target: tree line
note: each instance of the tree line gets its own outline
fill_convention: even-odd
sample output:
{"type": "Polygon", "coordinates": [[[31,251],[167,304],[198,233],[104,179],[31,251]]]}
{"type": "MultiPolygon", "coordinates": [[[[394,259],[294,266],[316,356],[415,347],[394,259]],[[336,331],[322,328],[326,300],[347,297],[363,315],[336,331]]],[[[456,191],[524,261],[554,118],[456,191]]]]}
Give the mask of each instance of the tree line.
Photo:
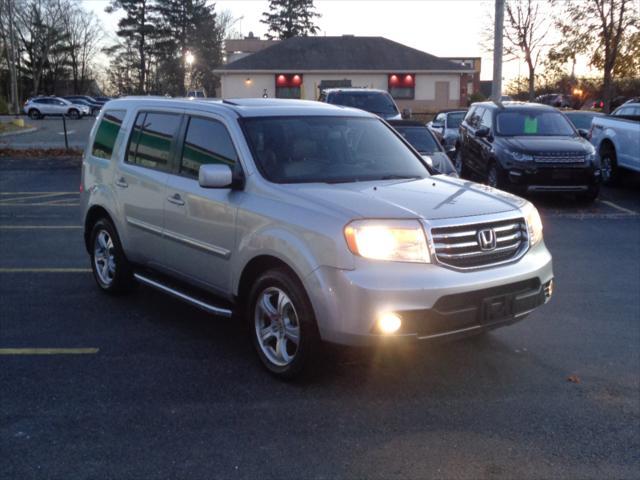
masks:
{"type": "MultiPolygon", "coordinates": [[[[604,102],[604,110],[608,112],[615,93],[615,84],[623,79],[640,78],[640,15],[636,0],[505,0],[504,49],[505,61],[523,60],[527,70],[525,91],[529,100],[533,100],[541,84],[546,90],[550,85],[563,86],[578,84],[575,74],[575,67],[578,57],[587,57],[590,66],[601,72],[600,93],[604,102]]],[[[514,86],[522,89],[522,79],[516,79],[514,86]]],[[[485,46],[493,42],[490,35],[485,41],[485,46]]]]}
{"type": "Polygon", "coordinates": [[[94,73],[93,58],[99,51],[103,32],[96,17],[82,8],[73,0],[0,0],[0,74],[3,86],[15,110],[20,100],[39,93],[52,93],[65,81],[69,93],[80,93],[87,89],[94,73]]]}

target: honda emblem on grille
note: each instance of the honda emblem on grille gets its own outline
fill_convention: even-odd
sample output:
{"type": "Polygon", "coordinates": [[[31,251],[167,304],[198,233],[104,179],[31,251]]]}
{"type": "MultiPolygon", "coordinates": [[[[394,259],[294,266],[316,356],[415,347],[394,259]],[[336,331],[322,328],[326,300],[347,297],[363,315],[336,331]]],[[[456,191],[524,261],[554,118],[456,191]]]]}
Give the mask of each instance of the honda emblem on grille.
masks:
{"type": "Polygon", "coordinates": [[[488,228],[490,229],[485,229],[477,231],[477,240],[481,250],[488,251],[492,250],[496,248],[496,237],[494,229],[488,228]]]}

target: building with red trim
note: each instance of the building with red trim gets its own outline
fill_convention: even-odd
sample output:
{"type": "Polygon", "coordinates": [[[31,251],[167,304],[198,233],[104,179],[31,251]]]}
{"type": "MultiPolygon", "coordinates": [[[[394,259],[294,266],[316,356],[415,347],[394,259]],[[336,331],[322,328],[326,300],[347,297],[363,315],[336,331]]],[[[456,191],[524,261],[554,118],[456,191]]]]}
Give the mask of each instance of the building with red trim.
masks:
{"type": "Polygon", "coordinates": [[[269,97],[286,98],[317,99],[324,88],[357,87],[383,89],[389,91],[400,108],[409,108],[415,112],[433,112],[440,109],[466,106],[470,95],[479,90],[480,59],[472,57],[466,58],[441,58],[381,37],[359,37],[347,35],[338,37],[296,37],[278,42],[232,61],[216,71],[221,76],[221,97],[226,98],[269,97]]]}

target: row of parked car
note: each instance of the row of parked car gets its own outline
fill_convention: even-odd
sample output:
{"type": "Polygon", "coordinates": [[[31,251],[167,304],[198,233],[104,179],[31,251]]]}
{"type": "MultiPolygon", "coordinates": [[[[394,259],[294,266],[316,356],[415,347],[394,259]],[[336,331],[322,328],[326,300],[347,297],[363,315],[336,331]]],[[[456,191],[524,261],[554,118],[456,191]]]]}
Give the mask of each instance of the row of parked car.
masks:
{"type": "Polygon", "coordinates": [[[78,119],[84,116],[97,116],[104,104],[112,98],[102,96],[96,97],[85,95],[72,95],[70,96],[40,96],[31,98],[26,101],[23,107],[24,112],[32,119],[40,119],[46,116],[66,116],[72,119],[78,119]]]}
{"type": "Polygon", "coordinates": [[[400,120],[408,116],[406,112],[401,113],[390,95],[382,90],[360,89],[327,89],[320,97],[320,101],[362,109],[381,116],[399,131],[427,160],[431,166],[442,173],[460,176],[485,183],[493,187],[521,194],[532,192],[572,192],[585,201],[593,201],[598,196],[601,183],[614,183],[624,168],[640,171],[640,103],[632,99],[619,107],[609,116],[597,111],[562,111],[545,103],[529,103],[508,101],[475,103],[468,109],[455,109],[438,112],[429,124],[400,120]]]}

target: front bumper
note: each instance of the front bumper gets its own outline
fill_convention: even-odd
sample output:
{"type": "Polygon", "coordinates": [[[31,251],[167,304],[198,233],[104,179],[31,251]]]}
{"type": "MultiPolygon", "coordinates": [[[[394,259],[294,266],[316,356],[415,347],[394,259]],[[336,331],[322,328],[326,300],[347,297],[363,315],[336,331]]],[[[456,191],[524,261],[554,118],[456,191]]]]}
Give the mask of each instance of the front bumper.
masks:
{"type": "Polygon", "coordinates": [[[592,166],[579,167],[555,166],[532,166],[527,168],[519,168],[517,167],[507,168],[507,176],[510,184],[517,189],[532,192],[584,192],[596,186],[600,183],[600,170],[592,166]]]}
{"type": "Polygon", "coordinates": [[[543,243],[535,246],[517,262],[503,266],[473,271],[460,272],[435,264],[420,264],[366,261],[359,258],[355,270],[342,270],[329,267],[320,267],[307,277],[305,282],[316,316],[321,336],[326,341],[347,345],[367,345],[397,340],[403,341],[453,338],[477,333],[519,320],[550,298],[553,275],[551,256],[543,243]],[[394,312],[402,318],[402,326],[397,333],[390,335],[377,334],[376,321],[381,312],[394,312]]]}

